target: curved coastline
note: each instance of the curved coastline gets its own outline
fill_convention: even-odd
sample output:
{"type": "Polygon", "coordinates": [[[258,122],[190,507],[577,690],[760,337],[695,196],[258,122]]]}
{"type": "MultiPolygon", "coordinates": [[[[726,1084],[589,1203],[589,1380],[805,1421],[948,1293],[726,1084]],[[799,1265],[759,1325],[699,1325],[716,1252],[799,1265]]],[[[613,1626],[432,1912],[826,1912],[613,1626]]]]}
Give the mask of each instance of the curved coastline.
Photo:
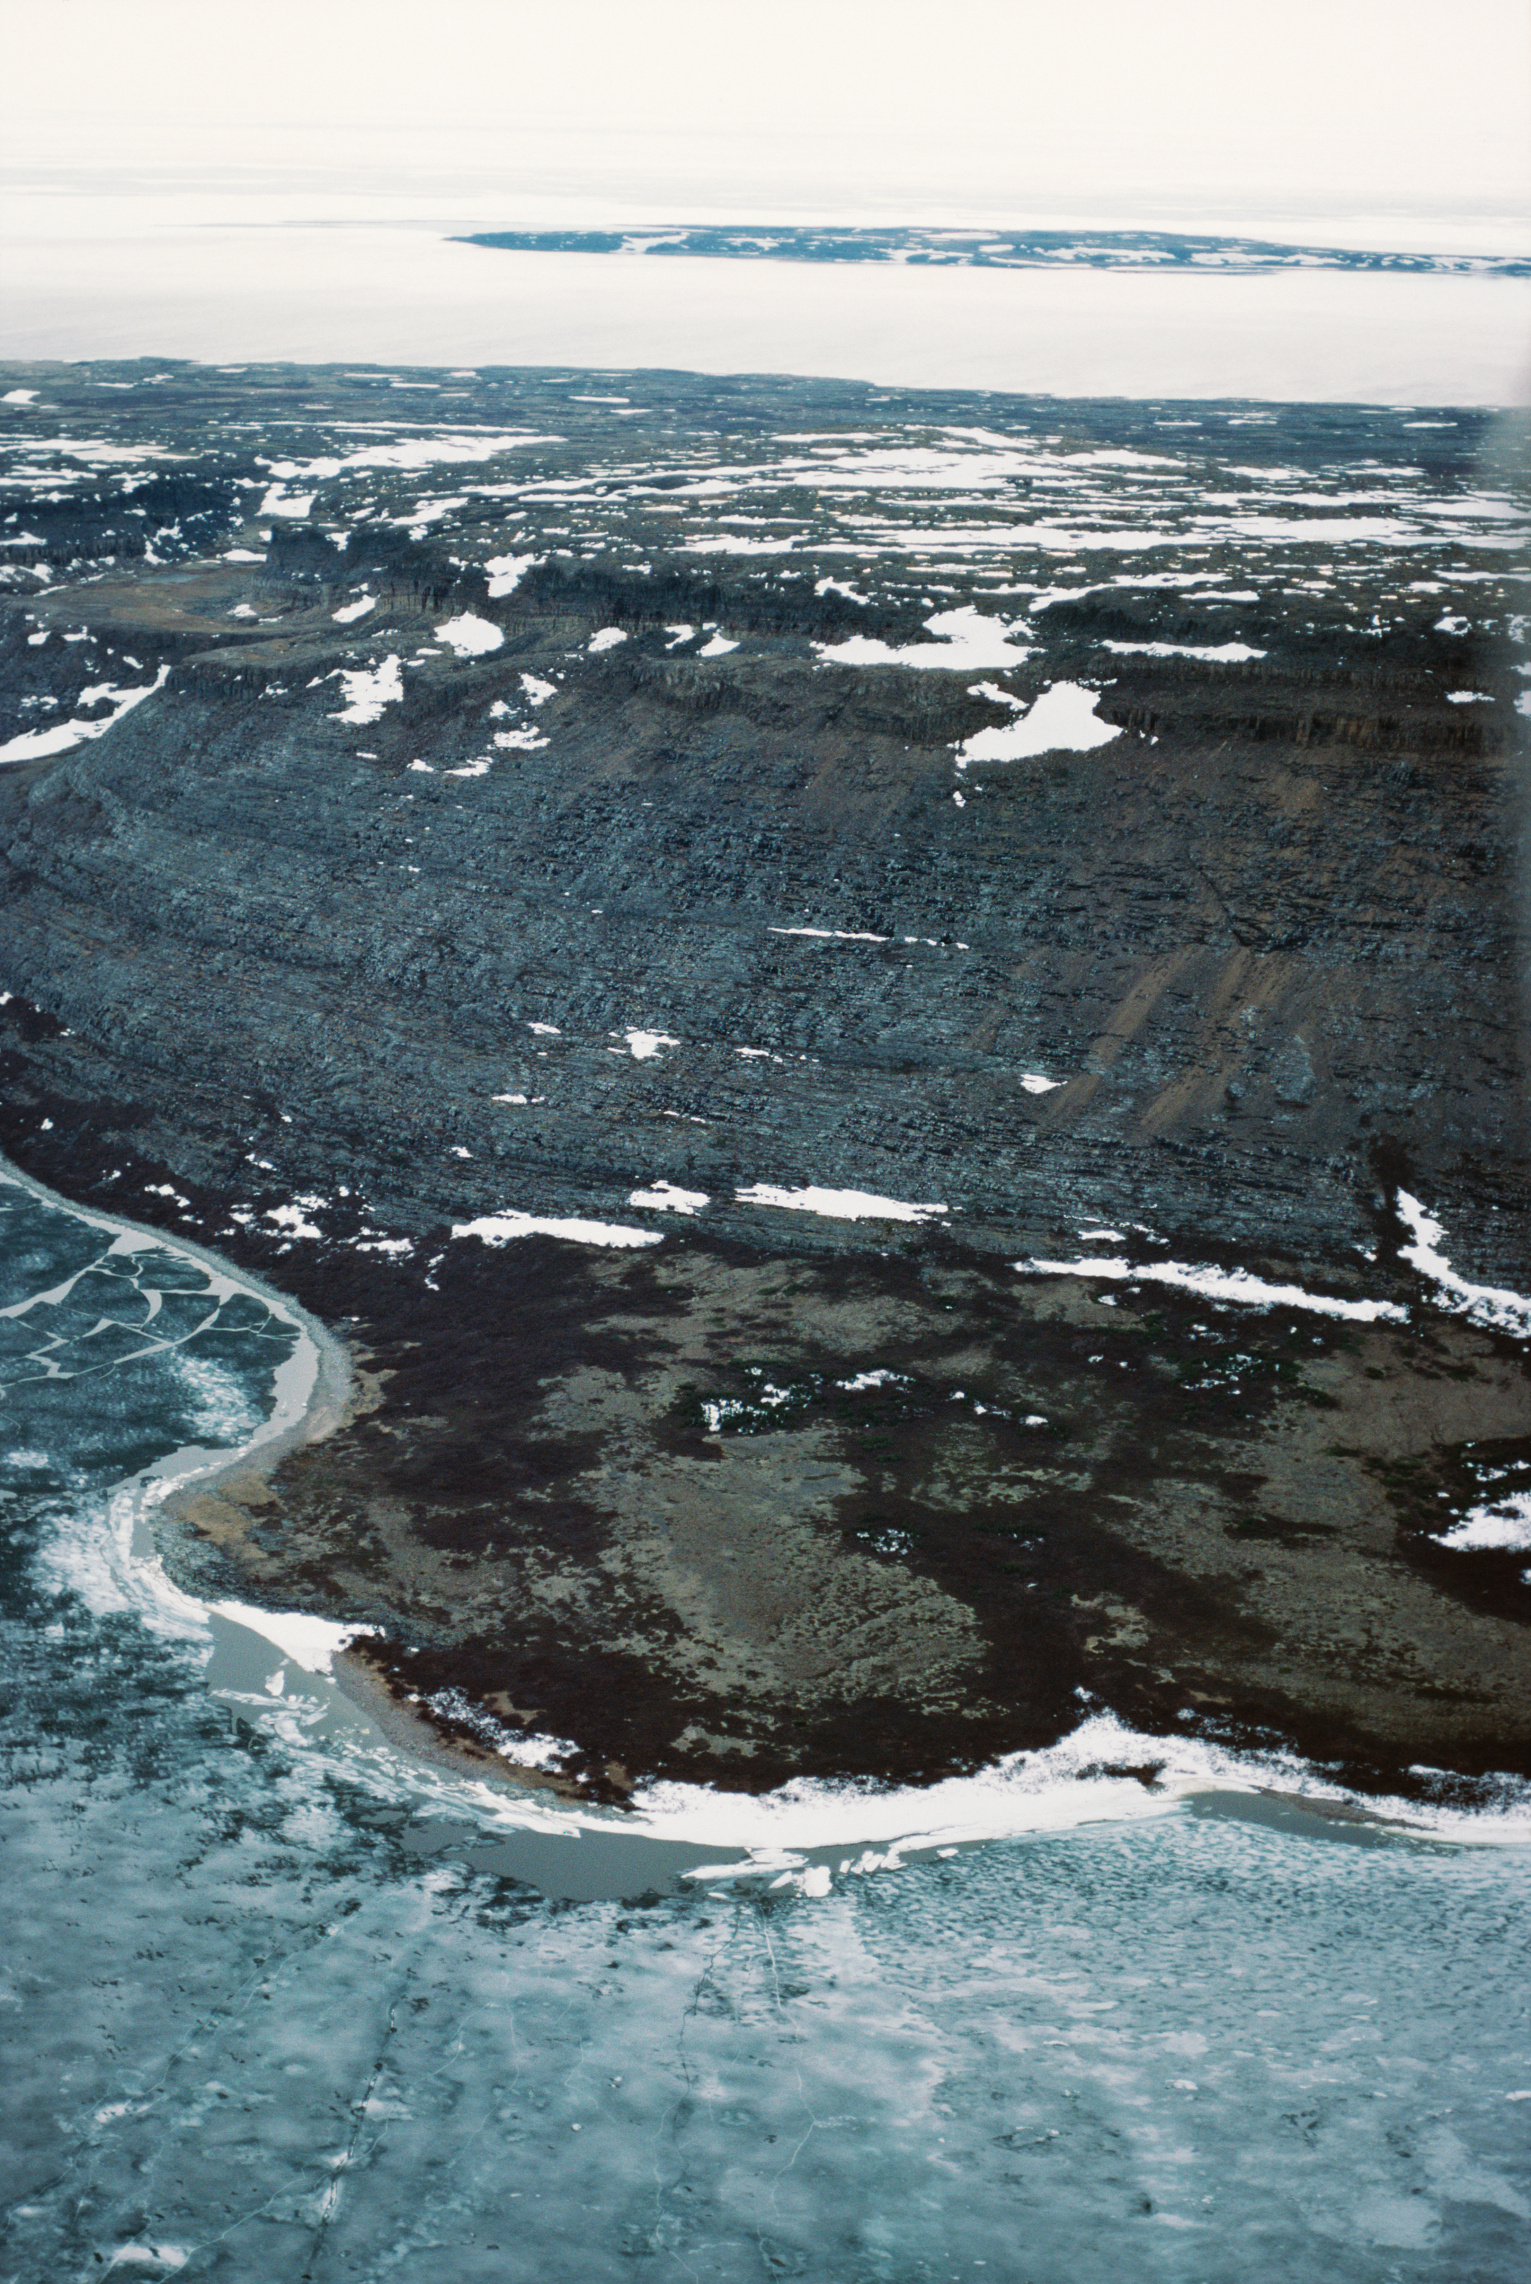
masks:
{"type": "MultiPolygon", "coordinates": [[[[197,1470],[197,1482],[203,1487],[245,1469],[258,1450],[263,1469],[297,1446],[333,1432],[343,1423],[356,1391],[351,1358],[339,1338],[293,1299],[250,1271],[236,1268],[221,1256],[192,1240],[71,1200],[21,1169],[0,1152],[0,1183],[22,1188],[45,1204],[89,1225],[134,1238],[188,1258],[228,1288],[250,1292],[279,1317],[289,1322],[313,1350],[313,1367],[300,1411],[283,1418],[281,1402],[249,1443],[197,1470]]],[[[157,1475],[169,1472],[175,1453],[149,1471],[157,1475]]]]}
{"type": "Polygon", "coordinates": [[[622,1809],[599,1808],[553,1770],[516,1765],[443,1733],[394,1696],[347,1644],[361,1629],[328,1619],[200,1599],[175,1583],[138,1532],[151,1509],[173,1521],[188,1492],[274,1464],[283,1454],[341,1427],[358,1390],[345,1344],[294,1300],[199,1244],[72,1201],[0,1157],[0,1180],[91,1226],[191,1260],[226,1290],[250,1292],[299,1333],[298,1346],[277,1372],[273,1413],[247,1443],[227,1453],[196,1445],[168,1454],[114,1490],[112,1508],[132,1515],[119,1548],[139,1580],[170,1614],[215,1637],[208,1685],[248,1720],[278,1715],[293,1741],[342,1743],[352,1774],[367,1773],[424,1819],[449,1820],[425,1852],[464,1846],[465,1823],[501,1869],[554,1892],[631,1894],[633,1879],[770,1880],[810,1896],[827,1892],[831,1871],[866,1872],[915,1856],[1096,1823],[1115,1823],[1192,1810],[1239,1815],[1241,1802],[1296,1816],[1312,1836],[1523,1844],[1531,1834],[1524,1786],[1497,1808],[1463,1809],[1357,1795],[1291,1755],[1238,1752],[1199,1739],[1142,1735],[1104,1710],[1083,1710],[1079,1728],[1054,1744],[927,1787],[795,1782],[766,1797],[674,1782],[638,1784],[622,1809]],[[550,1842],[588,1843],[576,1851],[553,1847],[563,1866],[521,1861],[526,1848],[546,1854],[550,1842]],[[699,1865],[690,1860],[705,1849],[745,1851],[736,1863],[699,1865]],[[293,1693],[271,1695],[273,1649],[282,1675],[296,1666],[293,1693]]]}

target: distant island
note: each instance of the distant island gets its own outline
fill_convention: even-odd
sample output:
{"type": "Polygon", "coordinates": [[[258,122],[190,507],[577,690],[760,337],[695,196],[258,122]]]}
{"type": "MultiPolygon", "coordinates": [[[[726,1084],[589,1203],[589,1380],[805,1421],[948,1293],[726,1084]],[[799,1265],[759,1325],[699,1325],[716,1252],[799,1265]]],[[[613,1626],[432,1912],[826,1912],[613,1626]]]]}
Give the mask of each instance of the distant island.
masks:
{"type": "Polygon", "coordinates": [[[714,259],[889,264],[1010,269],[1046,267],[1150,271],[1267,272],[1292,269],[1518,277],[1531,276],[1531,256],[1424,253],[1299,245],[1239,237],[1144,230],[1136,231],[656,225],[610,230],[497,231],[466,234],[453,242],[511,251],[704,257],[714,259]]]}

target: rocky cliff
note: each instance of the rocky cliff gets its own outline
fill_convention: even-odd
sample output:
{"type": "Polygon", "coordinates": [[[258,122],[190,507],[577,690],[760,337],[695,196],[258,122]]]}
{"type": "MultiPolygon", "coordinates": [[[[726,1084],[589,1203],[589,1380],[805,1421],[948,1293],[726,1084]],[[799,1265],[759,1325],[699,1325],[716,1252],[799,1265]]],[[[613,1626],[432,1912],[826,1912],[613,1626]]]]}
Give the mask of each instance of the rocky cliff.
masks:
{"type": "MultiPolygon", "coordinates": [[[[1183,1696],[1187,1658],[1217,1669],[1206,1695],[1292,1733],[1317,1703],[1348,1751],[1414,1748],[1421,1719],[1319,1681],[1355,1656],[1312,1635],[1324,1599],[1362,1607],[1402,1528],[1436,1611],[1464,1590],[1385,1471],[1420,1455],[1368,1412],[1338,1456],[1284,1389],[1360,1405],[1364,1376],[1413,1385],[1414,1350],[1360,1361],[1320,1316],[1279,1337],[1324,1350],[1333,1387],[1271,1350],[1239,1420],[1160,1416],[1203,1337],[1240,1356],[1253,1336],[1165,1287],[1130,1359],[1147,1410],[1101,1392],[1102,1287],[1018,1281],[1015,1260],[1073,1258],[1093,1228],[1146,1264],[1188,1260],[1421,1311],[1394,1209],[1400,1186],[1449,1219],[1457,1265],[1492,1284],[1527,1285],[1524,754],[1516,705],[1517,510],[1479,419],[1324,408],[1062,405],[664,376],[139,372],[36,373],[12,443],[0,781],[0,979],[13,995],[5,1147],[40,1173],[243,1249],[384,1355],[393,1395],[288,1503],[313,1592],[435,1635],[443,1690],[535,1709],[610,1766],[705,1765],[738,1703],[763,1778],[826,1755],[837,1723],[855,1765],[936,1761],[1056,1728],[1086,1668],[1146,1718],[1183,1696]],[[1045,1526],[992,1525],[1067,1554],[1035,1619],[1037,1577],[932,1525],[1042,1500],[1045,1526]],[[591,1657],[653,1670],[667,1628],[673,1669],[660,1707],[590,1725],[591,1657]],[[421,1489],[378,1488],[390,1403],[459,1490],[449,1528],[421,1489]],[[486,1453],[477,1364],[432,1313],[444,1292],[475,1316],[511,1397],[486,1453]],[[1229,1580],[1229,1532],[1261,1533],[1294,1574],[1262,1615],[1229,1580]],[[512,1645],[491,1545],[558,1576],[512,1645]],[[750,1404],[749,1359],[799,1393],[718,1440],[697,1404],[750,1404]],[[969,1381],[984,1383],[1018,1448],[970,1453],[969,1381]],[[1062,1413],[1088,1446],[1038,1457],[1016,1419],[1062,1413]],[[600,1225],[610,1248],[577,1256],[519,1220],[600,1225]],[[1361,1571],[1313,1584],[1365,1509],[1361,1571]],[[451,1569],[481,1597],[468,1662],[451,1569]],[[335,1546],[377,1502],[366,1559],[335,1546]]],[[[1509,1448],[1527,1429],[1513,1342],[1434,1326],[1428,1374],[1479,1374],[1483,1401],[1426,1435],[1433,1499],[1475,1426],[1509,1448]]],[[[1521,1590],[1503,1562],[1486,1586],[1495,1646],[1418,1648],[1436,1618],[1402,1618],[1421,1672],[1479,1660],[1458,1756],[1481,1761],[1514,1693],[1521,1590]]],[[[224,1560],[256,1542],[224,1515],[224,1560]]]]}

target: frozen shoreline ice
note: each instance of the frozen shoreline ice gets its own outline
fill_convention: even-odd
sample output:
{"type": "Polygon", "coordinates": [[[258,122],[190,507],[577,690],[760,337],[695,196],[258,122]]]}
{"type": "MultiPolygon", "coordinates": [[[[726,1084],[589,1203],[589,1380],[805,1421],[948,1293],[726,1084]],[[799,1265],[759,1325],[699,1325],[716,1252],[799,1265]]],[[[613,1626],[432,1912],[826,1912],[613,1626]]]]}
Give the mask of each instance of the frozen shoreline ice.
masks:
{"type": "MultiPolygon", "coordinates": [[[[813,1897],[827,1892],[834,1877],[894,1868],[907,1856],[1093,1823],[1135,1822],[1177,1812],[1196,1799],[1275,1792],[1297,1803],[1440,1840],[1501,1845],[1531,1840],[1531,1786],[1504,1779],[1497,1806],[1475,1808],[1358,1795],[1292,1754],[1238,1752],[1199,1738],[1148,1735],[1129,1728],[1104,1709],[1083,1707],[1079,1727],[1050,1747],[1010,1754],[986,1768],[927,1787],[800,1780],[761,1796],[664,1781],[639,1788],[626,1812],[586,1808],[435,1769],[388,1743],[333,1678],[333,1658],[366,1628],[229,1601],[204,1602],[173,1584],[149,1546],[147,1518],[176,1491],[238,1472],[336,1421],[346,1393],[344,1351],[294,1304],[199,1247],[75,1206],[6,1166],[0,1176],[104,1232],[131,1251],[153,1246],[195,1261],[224,1289],[254,1292],[299,1332],[292,1354],[276,1373],[273,1410],[254,1436],[234,1451],[193,1448],[169,1454],[111,1493],[96,1523],[64,1534],[46,1564],[99,1609],[131,1607],[153,1630],[213,1652],[209,1683],[249,1720],[326,1757],[370,1788],[466,1819],[489,1838],[525,1832],[733,1853],[737,1861],[674,1867],[676,1874],[718,1882],[763,1881],[813,1897]],[[1150,1787],[1138,1771],[1158,1770],[1150,1787]]],[[[514,1739],[507,1774],[557,1760],[560,1741],[531,1735],[514,1739]]]]}

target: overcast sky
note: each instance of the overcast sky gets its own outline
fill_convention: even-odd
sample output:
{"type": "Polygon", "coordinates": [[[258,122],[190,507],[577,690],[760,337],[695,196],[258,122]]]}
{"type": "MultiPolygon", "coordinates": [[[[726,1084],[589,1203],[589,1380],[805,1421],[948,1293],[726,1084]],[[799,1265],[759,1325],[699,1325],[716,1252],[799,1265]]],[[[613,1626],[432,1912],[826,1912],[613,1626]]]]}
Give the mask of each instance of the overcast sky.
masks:
{"type": "Polygon", "coordinates": [[[0,128],[10,172],[151,169],[165,189],[253,174],[322,211],[436,211],[507,222],[756,215],[834,219],[1226,219],[1235,225],[1313,216],[1487,225],[1496,241],[1521,239],[1531,167],[1531,6],[1524,0],[868,0],[350,0],[0,0],[0,128]]]}

